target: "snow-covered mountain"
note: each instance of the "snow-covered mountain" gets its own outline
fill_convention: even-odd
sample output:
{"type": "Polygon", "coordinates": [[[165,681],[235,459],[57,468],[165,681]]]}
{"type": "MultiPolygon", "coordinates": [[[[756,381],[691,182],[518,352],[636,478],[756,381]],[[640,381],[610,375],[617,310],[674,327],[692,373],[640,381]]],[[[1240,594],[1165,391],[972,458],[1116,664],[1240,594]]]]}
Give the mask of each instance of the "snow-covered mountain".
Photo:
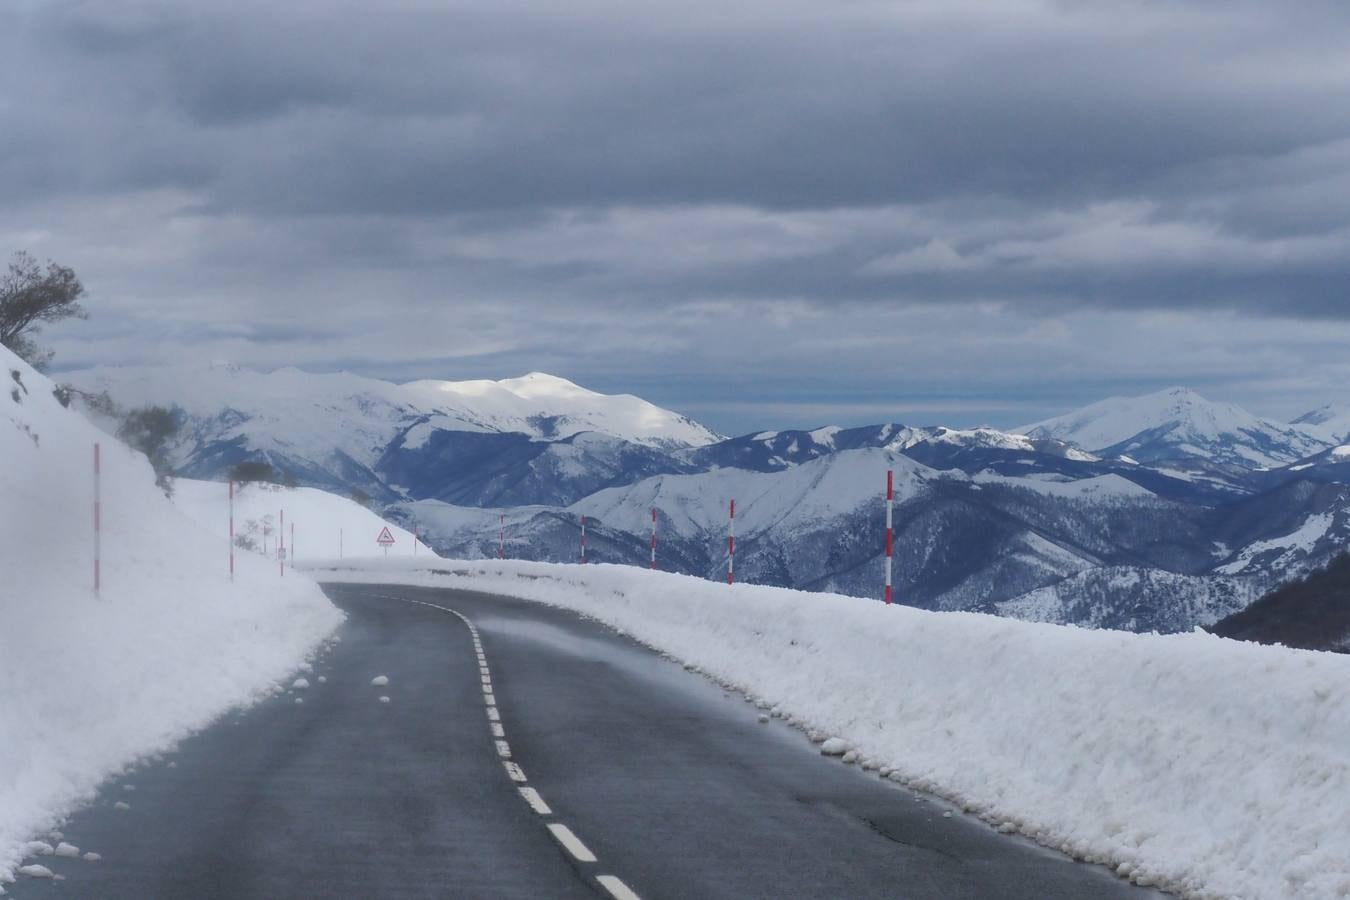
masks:
{"type": "Polygon", "coordinates": [[[1070,413],[1014,430],[1029,437],[1062,439],[1101,457],[1125,458],[1157,468],[1235,476],[1247,471],[1275,468],[1295,463],[1338,443],[1332,432],[1320,424],[1285,424],[1258,417],[1231,403],[1212,402],[1187,388],[1174,388],[1138,397],[1114,397],[1070,413]]]}
{"type": "Polygon", "coordinates": [[[880,592],[883,555],[882,501],[885,470],[896,472],[896,593],[905,603],[935,609],[992,611],[1051,621],[1171,631],[1207,624],[1250,601],[1267,584],[1275,560],[1267,557],[1237,574],[1217,571],[1251,543],[1283,533],[1284,519],[1271,514],[1272,526],[1253,513],[1223,531],[1215,509],[1162,498],[1116,473],[1078,479],[939,471],[893,450],[866,448],[837,452],[769,473],[724,467],[701,473],[657,476],[595,493],[567,507],[539,506],[497,510],[464,508],[434,501],[405,504],[393,513],[416,521],[436,546],[452,557],[495,556],[502,528],[507,557],[567,561],[578,559],[580,515],[586,515],[589,560],[646,565],[652,508],[657,512],[658,566],[713,578],[725,577],[728,500],[737,499],[737,571],[742,580],[874,597],[880,592]],[[1219,551],[1216,534],[1240,549],[1219,551]]]}
{"type": "Polygon", "coordinates": [[[1294,419],[1292,424],[1317,427],[1329,433],[1340,443],[1350,442],[1350,406],[1339,402],[1325,405],[1294,419]]]}
{"type": "Polygon", "coordinates": [[[882,567],[881,499],[885,469],[897,472],[896,589],[903,601],[928,608],[978,610],[1101,627],[1182,630],[1226,616],[1274,585],[1323,564],[1350,540],[1350,458],[1321,425],[1277,423],[1182,389],[1102,402],[1013,432],[888,424],[761,432],[728,439],[634,397],[606,397],[545,375],[503,381],[390,383],[348,375],[309,375],[293,370],[262,374],[220,366],[186,371],[96,370],[73,377],[84,390],[105,388],[123,405],[153,403],[181,408],[187,427],[177,456],[180,475],[219,480],[241,459],[263,459],[295,482],[343,494],[360,488],[387,517],[423,532],[446,556],[495,556],[503,530],[507,556],[568,562],[579,555],[579,516],[587,515],[590,559],[646,565],[652,509],[657,509],[658,558],[664,568],[716,578],[725,577],[726,502],[738,500],[738,573],[748,581],[869,596],[878,594],[882,567]]]}
{"type": "Polygon", "coordinates": [[[266,461],[298,483],[341,492],[356,488],[382,501],[441,496],[461,502],[528,502],[532,500],[569,500],[608,484],[632,469],[631,478],[679,468],[666,460],[667,452],[714,442],[720,437],[692,420],[630,395],[603,395],[541,372],[502,381],[419,381],[401,385],[345,373],[315,374],[287,368],[266,374],[225,364],[186,368],[116,367],[75,371],[65,377],[81,391],[106,392],[122,407],[157,405],[180,409],[185,424],[173,459],[180,475],[219,480],[233,465],[246,460],[266,461]],[[532,480],[549,484],[535,498],[519,485],[532,480]]]}

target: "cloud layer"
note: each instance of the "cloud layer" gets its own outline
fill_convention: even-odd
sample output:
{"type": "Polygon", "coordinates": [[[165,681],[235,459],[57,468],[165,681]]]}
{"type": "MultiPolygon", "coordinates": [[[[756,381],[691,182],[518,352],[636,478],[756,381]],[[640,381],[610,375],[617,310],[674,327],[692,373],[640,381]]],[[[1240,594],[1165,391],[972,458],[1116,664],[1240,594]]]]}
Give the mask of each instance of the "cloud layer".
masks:
{"type": "Polygon", "coordinates": [[[1350,331],[1350,13],[1342,4],[1029,2],[574,2],[202,2],[198,0],[24,0],[0,8],[0,250],[25,248],[76,267],[90,287],[94,320],[52,332],[63,364],[216,355],[264,365],[344,366],[390,377],[502,375],[543,367],[610,390],[639,390],[734,431],[766,424],[932,417],[1010,423],[1096,394],[1183,381],[1285,415],[1330,398],[1345,376],[1339,350],[1350,331]]]}

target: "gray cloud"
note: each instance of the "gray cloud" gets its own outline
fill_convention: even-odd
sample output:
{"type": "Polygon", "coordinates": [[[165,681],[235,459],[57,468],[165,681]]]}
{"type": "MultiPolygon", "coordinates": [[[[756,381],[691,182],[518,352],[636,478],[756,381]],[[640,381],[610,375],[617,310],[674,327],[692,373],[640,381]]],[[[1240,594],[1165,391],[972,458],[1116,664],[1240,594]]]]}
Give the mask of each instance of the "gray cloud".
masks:
{"type": "Polygon", "coordinates": [[[75,266],[91,288],[95,320],[53,331],[66,363],[208,353],[264,364],[346,365],[391,375],[484,375],[551,366],[625,390],[660,363],[663,399],[731,415],[724,387],[749,375],[766,410],[795,398],[857,416],[899,388],[859,396],[907,358],[925,358],[925,372],[904,368],[916,412],[940,403],[999,416],[1047,398],[1186,380],[1291,408],[1296,385],[1336,385],[1336,354],[1304,351],[1333,321],[1350,319],[1350,66],[1350,12],[1341,4],[1097,2],[918,0],[910,2],[596,3],[299,0],[287,4],[193,0],[23,0],[0,10],[0,249],[24,247],[75,266]],[[780,371],[830,347],[839,358],[830,371],[783,378],[780,371]],[[1149,324],[1173,313],[1210,336],[1169,335],[1149,324]],[[945,365],[941,356],[974,352],[997,368],[945,365]],[[1280,334],[1285,346],[1253,354],[1249,334],[1280,334]],[[1056,339],[1036,331],[1045,318],[1069,323],[1056,339]],[[1101,341],[1098,353],[1076,352],[1080,340],[1101,341]]]}

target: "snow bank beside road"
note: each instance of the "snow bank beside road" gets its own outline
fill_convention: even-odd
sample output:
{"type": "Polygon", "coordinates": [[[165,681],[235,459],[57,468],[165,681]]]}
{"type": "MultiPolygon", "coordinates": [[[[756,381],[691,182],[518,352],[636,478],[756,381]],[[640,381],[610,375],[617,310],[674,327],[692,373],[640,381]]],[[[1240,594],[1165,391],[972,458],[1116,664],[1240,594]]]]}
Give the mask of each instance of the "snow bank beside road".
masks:
{"type": "Polygon", "coordinates": [[[1350,657],[1238,643],[1199,633],[1163,636],[1085,630],[962,613],[934,613],[838,596],[748,585],[730,587],[689,577],[616,566],[483,561],[414,565],[409,561],[315,572],[322,579],[452,586],[537,600],[592,616],[779,707],[897,771],[912,785],[947,796],[997,825],[1189,897],[1310,898],[1350,896],[1350,657]]]}
{"type": "Polygon", "coordinates": [[[100,782],[141,756],[166,747],[234,705],[245,702],[289,672],[342,618],[308,578],[278,578],[273,564],[246,554],[239,560],[236,584],[228,583],[225,541],[198,529],[161,494],[147,462],[55,402],[50,382],[0,347],[0,673],[0,881],[7,880],[21,860],[25,841],[90,796],[100,782]],[[95,440],[103,446],[103,591],[96,599],[92,590],[92,456],[95,440]]]}
{"type": "MultiPolygon", "coordinates": [[[[387,555],[435,555],[431,549],[419,542],[414,550],[414,534],[381,518],[353,500],[314,488],[302,487],[293,488],[264,483],[248,483],[235,485],[235,535],[261,552],[265,538],[269,553],[274,556],[281,511],[285,511],[285,542],[289,555],[298,561],[313,558],[385,556],[385,550],[376,542],[382,528],[388,528],[394,540],[387,555]]],[[[228,540],[229,484],[179,478],[174,480],[174,504],[204,529],[228,540]]]]}

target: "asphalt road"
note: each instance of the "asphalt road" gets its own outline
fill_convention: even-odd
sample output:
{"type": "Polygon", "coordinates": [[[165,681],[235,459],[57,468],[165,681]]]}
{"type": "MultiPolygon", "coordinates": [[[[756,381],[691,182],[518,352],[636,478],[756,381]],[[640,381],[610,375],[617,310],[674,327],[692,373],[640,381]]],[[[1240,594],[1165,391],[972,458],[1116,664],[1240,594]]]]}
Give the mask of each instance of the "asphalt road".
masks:
{"type": "Polygon", "coordinates": [[[312,685],[227,716],[168,756],[106,786],[94,803],[63,827],[66,840],[103,855],[100,861],[43,858],[63,881],[22,880],[8,888],[15,897],[149,898],[432,897],[853,898],[1146,898],[1159,896],[1024,841],[1002,835],[940,802],[821,756],[798,732],[775,721],[762,726],[751,704],[593,622],[537,604],[463,592],[387,586],[331,585],[328,593],[349,615],[339,642],[306,675],[312,685]],[[468,624],[424,603],[456,610],[476,626],[489,673],[485,680],[468,624]],[[381,673],[391,680],[385,688],[369,683],[381,673]]]}

